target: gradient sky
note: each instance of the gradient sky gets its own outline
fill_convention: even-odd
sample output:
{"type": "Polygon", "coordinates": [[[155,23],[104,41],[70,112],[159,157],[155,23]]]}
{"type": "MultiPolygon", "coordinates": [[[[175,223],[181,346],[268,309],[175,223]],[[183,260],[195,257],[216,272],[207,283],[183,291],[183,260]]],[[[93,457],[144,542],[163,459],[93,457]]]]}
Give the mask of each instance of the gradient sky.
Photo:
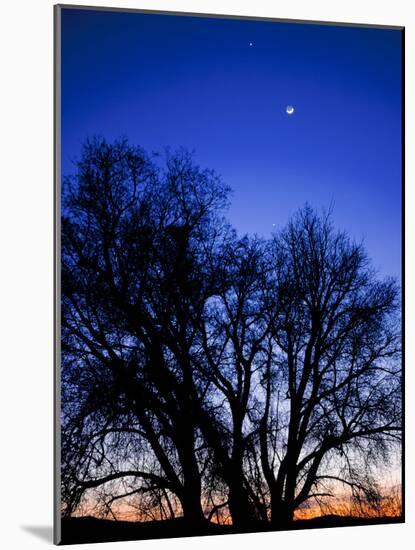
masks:
{"type": "Polygon", "coordinates": [[[316,208],[334,206],[333,218],[337,227],[347,230],[356,240],[363,241],[381,275],[401,276],[401,30],[383,29],[129,13],[66,8],[62,10],[62,170],[65,175],[75,170],[73,165],[86,138],[98,134],[109,140],[124,137],[150,151],[183,146],[195,152],[195,159],[201,166],[215,169],[234,190],[229,218],[240,233],[256,233],[266,236],[286,223],[290,215],[307,201],[316,208]],[[295,107],[292,117],[284,111],[289,104],[295,107]]]}

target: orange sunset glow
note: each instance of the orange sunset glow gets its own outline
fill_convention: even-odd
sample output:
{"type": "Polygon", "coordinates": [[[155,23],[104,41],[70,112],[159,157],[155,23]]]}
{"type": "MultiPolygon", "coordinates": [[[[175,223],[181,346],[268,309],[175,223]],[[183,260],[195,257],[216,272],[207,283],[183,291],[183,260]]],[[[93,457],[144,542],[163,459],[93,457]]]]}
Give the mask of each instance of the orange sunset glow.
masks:
{"type": "MultiPolygon", "coordinates": [[[[362,502],[357,502],[348,495],[325,498],[296,510],[294,516],[294,521],[307,520],[324,516],[332,516],[366,518],[399,518],[402,513],[401,485],[394,485],[383,491],[383,496],[379,502],[374,505],[362,502]]],[[[90,516],[118,521],[143,522],[150,521],[161,521],[167,518],[159,509],[149,509],[144,513],[140,503],[128,502],[121,502],[112,508],[111,515],[97,503],[86,503],[75,513],[74,517],[90,516]]],[[[232,519],[228,510],[225,506],[217,514],[213,514],[209,521],[221,525],[232,525],[232,519]]],[[[175,517],[179,517],[183,514],[177,504],[174,510],[175,517]]]]}

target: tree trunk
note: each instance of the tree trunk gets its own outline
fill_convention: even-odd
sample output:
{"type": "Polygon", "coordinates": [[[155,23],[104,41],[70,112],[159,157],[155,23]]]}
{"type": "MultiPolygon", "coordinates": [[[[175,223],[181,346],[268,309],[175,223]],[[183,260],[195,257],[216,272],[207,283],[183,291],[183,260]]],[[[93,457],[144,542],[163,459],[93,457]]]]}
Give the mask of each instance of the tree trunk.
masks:
{"type": "Polygon", "coordinates": [[[273,527],[277,529],[281,529],[289,527],[292,523],[294,519],[294,510],[293,506],[286,502],[282,501],[278,498],[279,499],[271,497],[271,523],[273,527]]]}
{"type": "Polygon", "coordinates": [[[181,466],[183,483],[180,498],[184,517],[192,522],[203,522],[205,519],[201,503],[201,495],[202,489],[201,478],[195,450],[195,429],[192,416],[187,403],[184,403],[182,414],[180,414],[176,422],[175,443],[181,466]]]}
{"type": "Polygon", "coordinates": [[[250,523],[256,519],[254,511],[247,492],[243,484],[242,476],[235,476],[235,478],[228,481],[229,489],[229,508],[232,519],[232,523],[235,527],[240,528],[246,527],[250,523]]]}
{"type": "Polygon", "coordinates": [[[194,525],[195,524],[202,523],[206,521],[203,512],[200,499],[200,493],[192,488],[185,487],[181,496],[180,500],[182,508],[183,513],[183,517],[194,525]]]}
{"type": "Polygon", "coordinates": [[[187,454],[187,449],[181,451],[181,462],[183,470],[183,490],[180,498],[184,517],[193,522],[203,522],[205,519],[201,503],[201,481],[195,456],[191,453],[187,454]]]}

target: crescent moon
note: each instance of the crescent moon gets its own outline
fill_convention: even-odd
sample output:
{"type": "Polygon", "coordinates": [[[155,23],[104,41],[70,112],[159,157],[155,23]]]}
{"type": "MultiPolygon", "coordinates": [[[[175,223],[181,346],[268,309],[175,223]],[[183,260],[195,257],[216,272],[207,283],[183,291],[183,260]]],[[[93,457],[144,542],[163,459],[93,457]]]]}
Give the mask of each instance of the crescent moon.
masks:
{"type": "Polygon", "coordinates": [[[288,115],[292,115],[294,112],[294,107],[290,105],[289,104],[286,108],[286,112],[288,115]]]}

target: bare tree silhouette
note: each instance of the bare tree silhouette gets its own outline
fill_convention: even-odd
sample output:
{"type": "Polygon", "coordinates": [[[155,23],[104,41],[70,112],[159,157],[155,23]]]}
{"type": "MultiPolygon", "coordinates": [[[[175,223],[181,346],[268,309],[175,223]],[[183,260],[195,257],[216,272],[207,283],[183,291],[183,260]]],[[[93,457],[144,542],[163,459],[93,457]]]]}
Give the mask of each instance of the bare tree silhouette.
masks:
{"type": "Polygon", "coordinates": [[[217,294],[207,303],[200,327],[201,355],[196,355],[195,366],[214,388],[210,398],[203,404],[204,410],[210,409],[210,415],[201,418],[200,425],[219,462],[223,465],[223,474],[229,489],[229,507],[234,523],[244,525],[248,521],[261,518],[266,520],[266,509],[264,503],[248,481],[245,463],[248,441],[256,429],[254,411],[258,404],[255,388],[259,383],[259,373],[264,361],[264,342],[269,334],[270,326],[264,314],[264,300],[268,269],[265,243],[256,239],[250,240],[246,237],[239,240],[235,238],[228,240],[221,251],[217,273],[218,287],[217,294]],[[212,426],[219,427],[219,433],[223,434],[221,443],[210,437],[212,426]]]}
{"type": "Polygon", "coordinates": [[[200,460],[197,449],[200,445],[191,404],[196,392],[189,351],[195,334],[190,324],[190,318],[200,316],[206,299],[212,292],[210,279],[205,276],[204,251],[214,247],[221,230],[217,212],[225,205],[227,189],[212,172],[198,170],[184,152],[168,157],[166,170],[162,171],[139,149],[130,147],[124,141],[110,146],[104,141],[94,141],[86,144],[75,181],[66,181],[62,227],[62,277],[63,297],[62,310],[65,404],[71,420],[64,420],[64,483],[68,514],[72,511],[84,490],[121,478],[140,480],[138,492],[162,489],[175,495],[179,500],[185,516],[197,521],[202,520],[200,460]],[[156,464],[155,469],[148,470],[148,464],[156,464]]]}
{"type": "Polygon", "coordinates": [[[329,215],[320,217],[307,206],[293,218],[286,229],[274,238],[273,262],[275,271],[276,317],[273,327],[276,355],[274,366],[280,372],[279,395],[283,397],[278,416],[270,416],[272,395],[268,382],[264,416],[261,425],[261,456],[263,471],[270,490],[273,523],[278,524],[292,521],[294,510],[308,499],[330,494],[330,480],[350,487],[355,498],[378,499],[378,490],[370,468],[388,460],[389,450],[398,443],[401,428],[400,339],[398,290],[393,280],[378,281],[361,246],[351,242],[345,233],[333,231],[329,215]],[[279,439],[278,467],[270,463],[272,437],[279,439]]]}
{"type": "Polygon", "coordinates": [[[85,145],[74,176],[64,181],[62,217],[62,489],[63,513],[69,516],[83,508],[117,519],[121,503],[128,503],[140,519],[171,519],[181,516],[192,525],[231,521],[236,529],[270,522],[274,528],[291,524],[296,509],[313,499],[338,492],[337,484],[348,487],[356,501],[379,503],[376,467],[386,465],[398,444],[401,427],[399,290],[393,280],[378,281],[362,248],[332,227],[329,216],[319,216],[309,206],[298,212],[285,229],[269,240],[237,236],[223,217],[230,191],[213,171],[199,169],[187,152],[168,153],[164,162],[123,141],[112,144],[96,138],[85,145]]]}

